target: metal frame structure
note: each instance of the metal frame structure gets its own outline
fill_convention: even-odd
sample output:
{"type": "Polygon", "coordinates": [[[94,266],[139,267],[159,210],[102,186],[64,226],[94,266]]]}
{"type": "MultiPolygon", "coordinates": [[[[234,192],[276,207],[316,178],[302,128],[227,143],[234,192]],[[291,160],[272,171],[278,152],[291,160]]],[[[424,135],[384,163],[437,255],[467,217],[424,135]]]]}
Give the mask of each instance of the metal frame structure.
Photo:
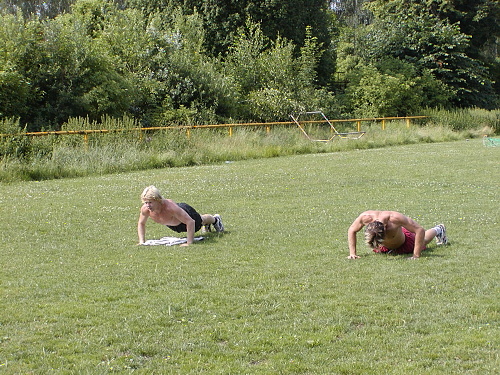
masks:
{"type": "Polygon", "coordinates": [[[366,132],[362,131],[348,132],[338,132],[330,120],[326,117],[322,111],[311,111],[309,112],[303,112],[295,114],[290,114],[290,116],[295,123],[307,138],[312,141],[319,142],[330,142],[336,137],[344,139],[358,139],[362,137],[366,132]],[[331,130],[331,137],[327,139],[315,139],[310,136],[305,129],[303,125],[305,123],[323,123],[327,122],[331,130]],[[325,120],[305,121],[300,121],[301,115],[320,115],[325,120]]]}

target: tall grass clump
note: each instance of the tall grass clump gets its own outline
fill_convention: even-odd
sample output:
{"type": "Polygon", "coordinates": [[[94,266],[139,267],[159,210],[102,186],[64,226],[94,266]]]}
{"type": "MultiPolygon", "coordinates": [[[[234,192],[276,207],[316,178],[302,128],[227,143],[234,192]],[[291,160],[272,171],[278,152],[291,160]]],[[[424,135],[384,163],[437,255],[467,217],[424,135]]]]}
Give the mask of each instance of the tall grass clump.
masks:
{"type": "Polygon", "coordinates": [[[108,116],[103,116],[100,121],[92,121],[88,118],[71,118],[62,126],[61,130],[66,131],[95,130],[102,130],[107,131],[104,137],[95,136],[95,134],[91,135],[89,139],[94,143],[102,144],[105,143],[120,143],[126,140],[137,140],[140,136],[140,125],[137,120],[126,116],[120,118],[116,118],[108,116]]]}
{"type": "Polygon", "coordinates": [[[0,118],[0,134],[10,135],[15,134],[22,133],[23,129],[21,128],[19,118],[9,117],[7,118],[0,118]]]}
{"type": "Polygon", "coordinates": [[[23,159],[27,154],[31,152],[31,142],[23,135],[26,131],[25,129],[21,128],[20,123],[18,118],[5,118],[0,120],[0,134],[2,135],[0,138],[0,155],[2,159],[6,158],[23,159]]]}
{"type": "Polygon", "coordinates": [[[500,110],[488,110],[476,108],[468,108],[466,109],[443,110],[435,109],[428,109],[424,111],[423,115],[429,116],[431,119],[430,123],[440,126],[446,126],[456,131],[469,131],[471,136],[492,135],[500,133],[500,110]]]}

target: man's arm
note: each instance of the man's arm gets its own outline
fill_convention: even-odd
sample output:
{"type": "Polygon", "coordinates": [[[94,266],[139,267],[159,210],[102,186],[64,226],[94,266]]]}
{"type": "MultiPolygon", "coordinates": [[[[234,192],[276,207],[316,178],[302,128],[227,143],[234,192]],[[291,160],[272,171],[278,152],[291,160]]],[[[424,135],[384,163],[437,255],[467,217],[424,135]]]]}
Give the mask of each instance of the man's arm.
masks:
{"type": "Polygon", "coordinates": [[[364,225],[361,219],[361,214],[351,225],[348,230],[348,238],[349,250],[350,256],[349,254],[348,259],[356,259],[360,257],[356,254],[356,243],[357,239],[356,238],[357,232],[358,232],[362,229],[364,225]]]}
{"type": "Polygon", "coordinates": [[[423,249],[425,245],[425,230],[422,226],[412,219],[401,214],[401,216],[396,217],[394,221],[397,221],[397,225],[398,224],[405,228],[409,231],[416,234],[415,235],[414,250],[413,255],[410,259],[415,259],[419,258],[423,249]]]}
{"type": "Polygon", "coordinates": [[[139,242],[139,244],[143,244],[145,242],[146,224],[149,215],[141,209],[137,227],[139,242]]]}
{"type": "Polygon", "coordinates": [[[174,210],[174,215],[180,222],[185,224],[186,225],[187,233],[187,243],[180,245],[183,246],[188,246],[193,243],[194,239],[195,227],[195,220],[190,217],[188,213],[181,208],[176,205],[175,212],[174,210]]]}
{"type": "MultiPolygon", "coordinates": [[[[412,258],[413,259],[419,258],[424,247],[425,229],[419,225],[417,224],[418,228],[415,228],[415,237],[414,252],[412,258]]],[[[411,229],[406,228],[409,230],[411,229]]]]}
{"type": "Polygon", "coordinates": [[[195,226],[195,222],[191,217],[190,220],[186,223],[187,233],[187,243],[180,245],[183,246],[188,246],[193,243],[194,239],[195,226]]]}

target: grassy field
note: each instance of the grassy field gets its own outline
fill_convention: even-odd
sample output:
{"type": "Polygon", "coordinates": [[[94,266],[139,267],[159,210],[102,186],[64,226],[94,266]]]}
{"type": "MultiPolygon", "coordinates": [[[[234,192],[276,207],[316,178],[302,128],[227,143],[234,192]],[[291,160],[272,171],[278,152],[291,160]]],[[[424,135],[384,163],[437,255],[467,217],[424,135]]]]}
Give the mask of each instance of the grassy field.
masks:
{"type": "MultiPolygon", "coordinates": [[[[2,254],[0,258],[0,373],[5,374],[400,374],[491,374],[500,372],[498,233],[500,218],[498,201],[500,149],[483,147],[480,140],[422,144],[219,163],[215,165],[153,170],[97,177],[5,184],[0,184],[2,254]],[[426,228],[442,222],[448,227],[450,246],[430,246],[420,259],[373,254],[360,243],[359,260],[347,260],[347,228],[357,215],[368,208],[398,210],[414,218],[426,228]],[[221,213],[227,232],[223,234],[209,233],[206,239],[190,247],[137,246],[136,226],[141,189],[153,183],[169,198],[190,203],[202,213],[221,213]]],[[[147,239],[175,234],[156,224],[148,223],[147,239]]]]}

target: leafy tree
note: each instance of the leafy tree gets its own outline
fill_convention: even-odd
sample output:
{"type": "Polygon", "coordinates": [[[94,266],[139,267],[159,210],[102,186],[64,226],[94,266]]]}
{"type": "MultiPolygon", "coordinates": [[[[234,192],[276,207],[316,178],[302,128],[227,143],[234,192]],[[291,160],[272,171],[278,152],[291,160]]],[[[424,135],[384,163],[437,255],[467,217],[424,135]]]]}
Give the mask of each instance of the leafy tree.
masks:
{"type": "Polygon", "coordinates": [[[6,67],[4,64],[0,70],[0,118],[5,117],[19,117],[25,115],[28,111],[29,84],[25,81],[24,77],[7,65],[6,67]]]}
{"type": "MultiPolygon", "coordinates": [[[[234,45],[229,48],[229,53],[226,59],[226,66],[230,69],[226,72],[233,76],[239,87],[240,92],[244,95],[248,94],[252,90],[258,89],[262,88],[267,81],[266,76],[263,70],[261,61],[265,52],[269,47],[269,39],[263,34],[259,24],[254,24],[248,23],[246,28],[240,28],[239,33],[239,37],[235,41],[234,45]]],[[[290,55],[285,58],[289,59],[290,55]]]]}
{"type": "Polygon", "coordinates": [[[42,19],[47,18],[53,18],[60,14],[69,12],[71,4],[76,0],[49,0],[51,1],[35,0],[28,1],[20,0],[2,0],[0,3],[0,10],[6,13],[16,14],[19,10],[27,18],[33,17],[42,19]]]}
{"type": "MultiPolygon", "coordinates": [[[[24,20],[18,16],[15,26],[19,32],[8,36],[3,41],[6,47],[7,65],[23,85],[17,88],[23,92],[27,90],[23,103],[30,105],[27,109],[20,108],[16,115],[21,116],[22,123],[29,123],[31,129],[56,128],[70,116],[89,116],[99,118],[104,114],[121,115],[130,104],[134,88],[115,68],[115,62],[110,55],[90,38],[84,22],[78,22],[78,15],[65,14],[49,21],[41,21],[37,19],[24,20]],[[23,89],[26,84],[29,90],[23,89]]],[[[3,103],[4,108],[9,108],[3,103]]]]}
{"type": "Polygon", "coordinates": [[[259,25],[248,22],[245,28],[240,28],[238,39],[230,49],[225,64],[225,74],[233,79],[240,99],[239,111],[243,117],[254,118],[262,121],[282,118],[292,111],[294,106],[291,99],[295,81],[295,62],[293,57],[294,45],[290,42],[280,38],[271,42],[263,33],[259,25]]]}
{"type": "Polygon", "coordinates": [[[179,7],[171,10],[167,20],[162,13],[153,13],[147,17],[133,9],[127,9],[116,14],[111,26],[104,30],[100,38],[121,62],[123,73],[131,77],[139,89],[139,93],[132,107],[134,114],[140,116],[145,124],[153,122],[164,122],[175,123],[189,118],[189,123],[197,123],[210,120],[214,121],[217,116],[230,116],[234,111],[232,83],[222,75],[215,60],[208,58],[204,50],[204,32],[202,19],[198,13],[186,14],[179,7]]]}
{"type": "Polygon", "coordinates": [[[212,0],[129,0],[127,4],[131,7],[141,9],[147,12],[161,12],[165,17],[169,17],[169,12],[164,12],[165,8],[170,9],[174,6],[180,7],[186,14],[195,12],[201,14],[206,37],[204,42],[207,54],[213,57],[225,56],[235,41],[239,40],[238,31],[248,22],[259,23],[264,36],[272,41],[281,38],[289,40],[297,47],[294,52],[297,57],[306,39],[306,27],[311,27],[312,32],[319,42],[323,46],[324,52],[317,67],[318,73],[318,83],[324,86],[328,83],[334,70],[335,55],[334,50],[330,45],[332,35],[335,31],[335,25],[332,21],[331,12],[328,8],[328,1],[322,0],[291,0],[287,1],[273,0],[229,0],[224,2],[212,0]]]}
{"type": "MultiPolygon", "coordinates": [[[[22,0],[0,0],[0,11],[6,13],[16,14],[19,10],[25,18],[40,18],[38,19],[54,18],[60,14],[69,13],[73,4],[74,4],[79,0],[32,0],[28,1],[22,0]]],[[[127,0],[109,0],[120,9],[125,9],[127,2],[127,0]]]]}
{"type": "Polygon", "coordinates": [[[366,25],[372,22],[373,17],[372,13],[363,7],[364,3],[368,2],[370,0],[329,0],[329,6],[333,11],[336,15],[340,23],[347,26],[352,27],[356,27],[360,25],[366,25]]]}
{"type": "Polygon", "coordinates": [[[21,73],[17,71],[17,67],[12,60],[13,55],[22,42],[24,31],[23,22],[20,22],[20,15],[0,15],[0,118],[17,117],[24,116],[28,111],[29,107],[28,104],[30,100],[30,87],[29,83],[21,73]]]}
{"type": "Polygon", "coordinates": [[[192,113],[192,121],[197,123],[210,118],[214,121],[216,117],[229,117],[233,115],[235,110],[234,95],[235,90],[232,86],[232,81],[223,76],[217,61],[206,56],[204,49],[204,42],[205,36],[202,19],[198,13],[186,15],[179,8],[174,12],[172,24],[166,30],[171,39],[171,48],[166,67],[168,71],[161,77],[167,88],[166,95],[163,102],[162,110],[168,112],[170,117],[173,111],[178,110],[182,116],[187,107],[192,113]]]}
{"type": "Polygon", "coordinates": [[[498,40],[500,40],[500,2],[497,0],[479,0],[475,1],[461,0],[451,0],[449,7],[445,7],[439,17],[442,18],[446,17],[451,23],[458,23],[460,27],[461,32],[471,36],[470,42],[466,50],[466,54],[471,57],[482,62],[490,70],[486,73],[494,82],[494,86],[497,102],[488,107],[498,107],[500,95],[500,59],[498,55],[498,40]]]}
{"type": "Polygon", "coordinates": [[[225,63],[226,69],[226,75],[231,76],[239,90],[239,93],[245,104],[239,108],[248,118],[252,117],[267,121],[286,120],[291,112],[315,109],[322,109],[331,103],[331,97],[328,92],[316,89],[317,65],[322,53],[321,46],[309,30],[305,45],[301,48],[299,57],[295,57],[294,51],[295,47],[291,41],[279,38],[273,41],[269,40],[263,33],[259,24],[248,23],[245,29],[240,29],[239,38],[230,49],[225,63]]]}
{"type": "Polygon", "coordinates": [[[349,84],[344,95],[342,95],[342,102],[347,112],[357,117],[407,116],[417,113],[424,107],[438,107],[445,106],[452,95],[447,87],[432,76],[431,71],[425,70],[420,73],[413,64],[394,58],[387,58],[374,64],[367,63],[359,59],[357,64],[348,70],[349,84]]]}
{"type": "Polygon", "coordinates": [[[459,24],[450,24],[448,20],[439,19],[425,1],[409,2],[405,0],[397,0],[391,1],[375,0],[368,5],[376,17],[374,23],[366,28],[366,32],[359,47],[359,54],[368,61],[377,61],[386,57],[391,56],[411,63],[421,70],[429,69],[435,77],[445,84],[456,94],[452,101],[453,105],[461,107],[479,106],[485,108],[490,108],[495,105],[495,97],[492,87],[492,82],[483,63],[466,55],[470,37],[460,32],[459,24]]]}
{"type": "Polygon", "coordinates": [[[491,61],[495,59],[497,54],[494,50],[497,40],[500,36],[500,3],[496,0],[478,0],[474,1],[464,0],[433,0],[428,2],[429,11],[438,18],[442,20],[447,20],[452,24],[457,24],[463,34],[469,35],[471,39],[466,52],[470,57],[484,61],[491,61]]]}

